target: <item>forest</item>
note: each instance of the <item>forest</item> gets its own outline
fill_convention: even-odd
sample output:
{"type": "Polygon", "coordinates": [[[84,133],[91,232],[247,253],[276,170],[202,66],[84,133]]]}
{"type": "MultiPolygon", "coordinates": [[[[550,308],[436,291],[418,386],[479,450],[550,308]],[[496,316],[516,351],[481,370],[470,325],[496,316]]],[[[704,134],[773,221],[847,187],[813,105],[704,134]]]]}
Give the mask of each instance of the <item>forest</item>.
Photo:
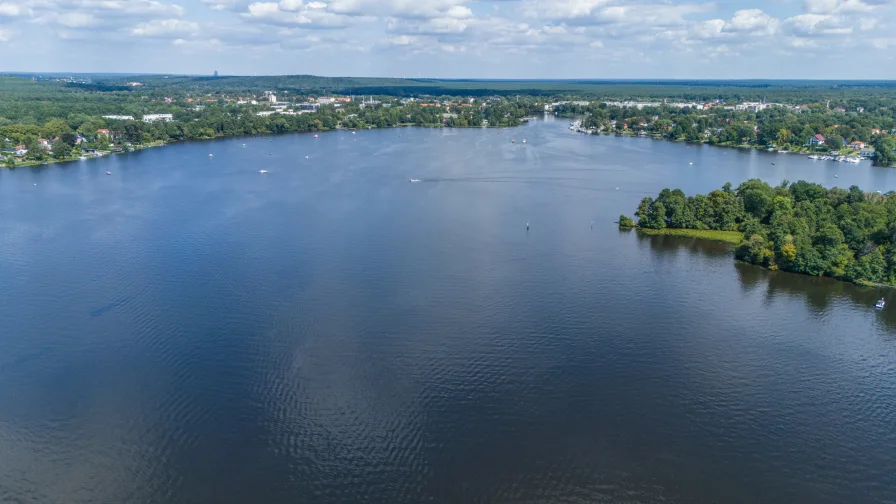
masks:
{"type": "Polygon", "coordinates": [[[655,198],[646,197],[640,203],[635,214],[637,223],[624,216],[619,219],[622,227],[633,225],[651,230],[678,229],[733,231],[743,233],[743,239],[734,253],[738,260],[770,268],[816,276],[825,276],[861,284],[896,285],[896,193],[865,193],[858,187],[826,189],[820,185],[803,181],[792,183],[786,181],[775,187],[757,179],[750,179],[735,188],[728,184],[705,195],[687,196],[680,190],[665,189],[655,198]]]}

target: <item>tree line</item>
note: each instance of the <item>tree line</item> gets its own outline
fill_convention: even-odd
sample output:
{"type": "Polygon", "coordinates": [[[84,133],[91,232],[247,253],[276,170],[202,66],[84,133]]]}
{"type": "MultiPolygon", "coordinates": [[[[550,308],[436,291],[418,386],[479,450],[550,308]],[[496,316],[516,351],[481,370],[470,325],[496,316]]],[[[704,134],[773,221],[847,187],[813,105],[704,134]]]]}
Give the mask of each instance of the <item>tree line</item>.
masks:
{"type": "MultiPolygon", "coordinates": [[[[729,184],[706,195],[687,196],[680,190],[665,189],[655,198],[643,198],[635,213],[638,227],[654,229],[672,228],[742,232],[745,238],[735,251],[736,259],[770,268],[817,276],[826,276],[858,283],[896,285],[896,194],[865,193],[858,187],[826,189],[818,184],[800,181],[791,184],[786,181],[775,187],[757,179],[751,179],[734,188],[729,184]]],[[[619,224],[634,224],[623,216],[619,224]]]]}

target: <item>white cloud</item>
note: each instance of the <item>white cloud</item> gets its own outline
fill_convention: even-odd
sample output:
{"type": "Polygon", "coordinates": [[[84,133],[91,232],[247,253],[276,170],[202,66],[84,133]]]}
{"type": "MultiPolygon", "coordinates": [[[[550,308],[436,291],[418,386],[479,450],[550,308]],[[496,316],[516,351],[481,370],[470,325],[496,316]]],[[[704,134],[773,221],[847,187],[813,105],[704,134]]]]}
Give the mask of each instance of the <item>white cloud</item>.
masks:
{"type": "Polygon", "coordinates": [[[99,16],[130,17],[179,17],[184,14],[184,10],[181,6],[152,0],[56,0],[49,3],[55,5],[56,9],[67,9],[87,12],[99,16]]]}
{"type": "Polygon", "coordinates": [[[785,26],[791,34],[797,37],[811,37],[826,36],[847,35],[853,32],[852,26],[845,24],[843,19],[837,16],[832,15],[814,14],[804,14],[788,18],[785,22],[785,26]]]}
{"type": "Polygon", "coordinates": [[[730,22],[725,24],[724,31],[735,33],[744,33],[762,35],[773,35],[777,30],[779,23],[778,19],[772,17],[758,9],[749,9],[737,11],[730,22]]]}
{"type": "Polygon", "coordinates": [[[8,29],[0,29],[0,43],[8,42],[8,41],[12,40],[14,34],[13,34],[12,30],[8,29]]]}
{"type": "Polygon", "coordinates": [[[16,17],[25,13],[26,9],[18,4],[10,3],[0,3],[0,16],[7,17],[16,17]]]}
{"type": "Polygon", "coordinates": [[[537,19],[558,20],[566,20],[590,17],[596,10],[600,6],[608,4],[612,0],[526,0],[523,4],[523,11],[526,17],[537,19]]]}
{"type": "Polygon", "coordinates": [[[164,20],[154,20],[149,22],[141,23],[131,29],[131,34],[135,36],[148,37],[164,37],[168,38],[177,36],[179,38],[197,33],[200,29],[200,25],[194,22],[177,19],[166,19],[164,20]]]}
{"type": "Polygon", "coordinates": [[[270,2],[256,2],[249,5],[246,12],[242,13],[241,17],[247,21],[263,23],[286,27],[293,27],[300,26],[306,28],[340,28],[345,27],[352,23],[352,17],[333,13],[327,10],[327,5],[321,2],[311,2],[305,5],[300,1],[285,0],[278,3],[270,2]]]}
{"type": "Polygon", "coordinates": [[[367,16],[376,16],[406,18],[468,17],[472,16],[470,9],[464,6],[469,0],[330,0],[326,7],[331,12],[356,16],[360,15],[367,16]]]}

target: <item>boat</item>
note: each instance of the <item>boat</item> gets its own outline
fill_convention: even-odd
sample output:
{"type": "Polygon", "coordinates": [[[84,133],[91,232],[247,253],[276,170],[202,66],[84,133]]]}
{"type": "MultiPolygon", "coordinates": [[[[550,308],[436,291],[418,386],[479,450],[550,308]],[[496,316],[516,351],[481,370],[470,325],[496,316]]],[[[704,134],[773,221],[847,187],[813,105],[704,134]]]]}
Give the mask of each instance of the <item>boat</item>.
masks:
{"type": "Polygon", "coordinates": [[[414,183],[421,182],[421,179],[417,179],[411,178],[409,180],[410,183],[414,183]]]}
{"type": "Polygon", "coordinates": [[[818,157],[820,156],[812,154],[814,155],[808,155],[808,159],[817,160],[820,158],[818,157]]]}
{"type": "Polygon", "coordinates": [[[512,139],[511,143],[512,142],[514,144],[515,144],[515,140],[512,139]]]}
{"type": "Polygon", "coordinates": [[[835,178],[839,178],[839,175],[835,174],[834,176],[835,178]]]}
{"type": "Polygon", "coordinates": [[[875,304],[875,308],[878,309],[882,309],[884,308],[886,303],[884,298],[882,298],[875,304]]]}
{"type": "Polygon", "coordinates": [[[243,145],[242,143],[242,147],[245,148],[246,146],[245,142],[243,145]]]}
{"type": "Polygon", "coordinates": [[[526,144],[526,139],[523,139],[522,142],[524,144],[526,144]]]}
{"type": "Polygon", "coordinates": [[[316,133],[313,137],[314,139],[318,139],[319,137],[316,133]]]}
{"type": "Polygon", "coordinates": [[[263,169],[258,171],[260,172],[258,173],[263,174],[267,174],[268,172],[268,171],[263,169]]]}
{"type": "Polygon", "coordinates": [[[210,153],[208,157],[211,157],[209,158],[213,157],[213,154],[210,153]]]}
{"type": "Polygon", "coordinates": [[[82,156],[79,157],[79,160],[83,160],[81,161],[88,159],[87,157],[82,155],[82,156]]]}
{"type": "Polygon", "coordinates": [[[689,162],[689,165],[693,165],[693,162],[689,162]]]}
{"type": "Polygon", "coordinates": [[[111,171],[106,171],[106,173],[105,171],[106,175],[111,175],[111,171]]]}

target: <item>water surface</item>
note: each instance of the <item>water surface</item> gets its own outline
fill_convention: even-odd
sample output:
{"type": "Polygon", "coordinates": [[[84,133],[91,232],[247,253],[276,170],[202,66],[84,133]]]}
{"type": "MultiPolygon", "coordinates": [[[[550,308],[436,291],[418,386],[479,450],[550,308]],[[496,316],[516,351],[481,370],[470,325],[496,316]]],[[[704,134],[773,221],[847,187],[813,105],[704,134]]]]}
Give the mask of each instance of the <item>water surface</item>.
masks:
{"type": "Polygon", "coordinates": [[[0,172],[0,502],[313,502],[330,503],[507,502],[896,502],[896,311],[872,309],[875,299],[892,293],[736,264],[725,245],[618,231],[613,223],[620,213],[631,214],[641,197],[675,186],[691,194],[756,177],[775,183],[798,179],[885,192],[896,188],[896,170],[808,160],[801,156],[695,146],[651,140],[577,136],[558,120],[503,131],[402,129],[224,140],[182,144],[84,162],[0,172]]]}

